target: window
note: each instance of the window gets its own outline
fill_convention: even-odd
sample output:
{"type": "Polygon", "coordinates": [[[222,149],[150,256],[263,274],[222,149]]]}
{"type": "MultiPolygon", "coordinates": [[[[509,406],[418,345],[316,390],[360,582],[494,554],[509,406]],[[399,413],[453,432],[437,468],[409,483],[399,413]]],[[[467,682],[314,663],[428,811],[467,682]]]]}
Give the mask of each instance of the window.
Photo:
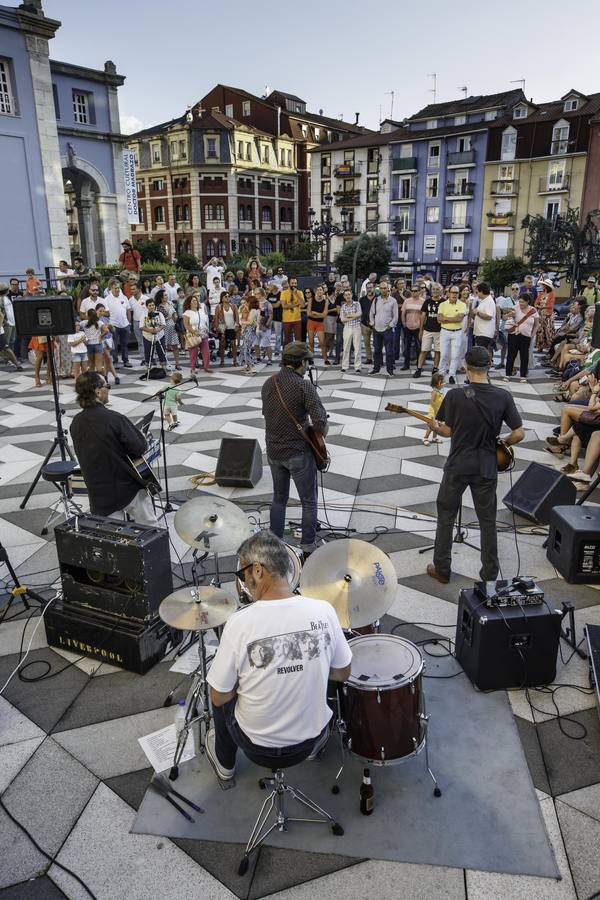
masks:
{"type": "Polygon", "coordinates": [[[186,203],[183,206],[183,219],[185,222],[189,222],[189,207],[186,203]]]}
{"type": "Polygon", "coordinates": [[[242,113],[243,117],[249,117],[251,114],[251,102],[249,101],[243,101],[242,106],[242,113]]]}
{"type": "Polygon", "coordinates": [[[301,131],[302,135],[306,140],[308,136],[308,129],[307,125],[303,124],[301,126],[301,131]]]}
{"type": "Polygon", "coordinates": [[[354,179],[345,179],[343,186],[343,193],[348,194],[355,192],[355,183],[354,179]]]}
{"type": "Polygon", "coordinates": [[[550,162],[548,166],[548,182],[547,186],[548,190],[558,190],[562,189],[565,183],[565,161],[558,162],[550,162]]]}
{"type": "Polygon", "coordinates": [[[484,120],[487,121],[493,121],[497,116],[497,111],[495,110],[489,110],[485,112],[484,116],[484,120]]]}
{"type": "Polygon", "coordinates": [[[143,191],[143,182],[137,181],[136,182],[136,190],[138,195],[140,195],[143,191]]]}
{"type": "Polygon", "coordinates": [[[170,151],[171,159],[175,161],[178,157],[178,144],[176,141],[172,141],[170,145],[170,151]]]}
{"type": "Polygon", "coordinates": [[[285,150],[281,148],[280,153],[280,164],[283,168],[285,165],[285,150]]]}
{"type": "Polygon", "coordinates": [[[216,204],[215,209],[215,219],[221,221],[225,219],[224,204],[216,204]]]}
{"type": "Polygon", "coordinates": [[[401,144],[400,149],[400,158],[403,159],[413,156],[412,144],[401,144]]]}
{"type": "Polygon", "coordinates": [[[466,223],[467,205],[466,201],[460,201],[453,204],[451,220],[453,226],[464,227],[466,223]]]}
{"type": "Polygon", "coordinates": [[[408,177],[401,177],[399,180],[399,187],[398,198],[403,200],[408,199],[412,199],[411,195],[412,193],[412,179],[409,175],[408,177]]]}
{"type": "Polygon", "coordinates": [[[207,158],[217,159],[216,138],[212,137],[207,137],[207,158]]]}
{"type": "Polygon", "coordinates": [[[152,188],[156,191],[160,191],[164,189],[164,179],[160,178],[156,179],[153,179],[152,184],[152,188]]]}
{"type": "Polygon", "coordinates": [[[242,159],[244,154],[244,146],[242,141],[238,141],[238,143],[237,148],[238,146],[237,154],[240,159],[242,159]]]}
{"type": "Polygon", "coordinates": [[[527,117],[527,107],[521,105],[514,108],[513,113],[513,119],[519,119],[527,117]]]}
{"type": "Polygon", "coordinates": [[[230,118],[233,118],[233,104],[226,104],[225,107],[225,115],[230,118]]]}
{"type": "Polygon", "coordinates": [[[261,237],[260,242],[260,253],[265,254],[272,253],[274,248],[273,247],[273,242],[271,238],[265,237],[261,237]]]}
{"type": "Polygon", "coordinates": [[[464,252],[464,235],[453,235],[450,244],[450,258],[453,260],[462,260],[464,252]]]}
{"type": "Polygon", "coordinates": [[[425,235],[424,240],[423,250],[424,254],[435,254],[437,245],[437,237],[434,233],[433,235],[425,235]]]}
{"type": "Polygon", "coordinates": [[[213,240],[208,240],[206,244],[206,257],[209,259],[216,255],[215,252],[215,244],[213,240]]]}
{"type": "Polygon", "coordinates": [[[440,154],[440,143],[439,142],[435,143],[430,143],[428,147],[428,168],[439,168],[440,154]]]}
{"type": "Polygon", "coordinates": [[[471,135],[468,135],[457,138],[457,152],[466,152],[471,150],[471,135]]]}
{"type": "Polygon", "coordinates": [[[184,160],[187,156],[187,142],[184,140],[180,140],[179,143],[179,157],[184,160]]]}
{"type": "Polygon", "coordinates": [[[439,180],[438,176],[433,175],[429,175],[427,178],[427,198],[432,199],[438,197],[439,187],[439,180]]]}
{"type": "Polygon", "coordinates": [[[372,208],[368,208],[366,212],[366,224],[367,228],[374,225],[378,220],[379,217],[377,209],[372,208]]]}
{"type": "Polygon", "coordinates": [[[213,220],[214,218],[214,208],[212,204],[207,204],[205,207],[205,218],[208,222],[208,220],[213,220]]]}
{"type": "Polygon", "coordinates": [[[427,207],[426,216],[426,221],[429,223],[435,223],[439,222],[439,207],[435,206],[427,207]]]}
{"type": "Polygon", "coordinates": [[[271,212],[271,208],[267,206],[262,206],[261,219],[263,223],[271,223],[272,219],[271,212]]]}
{"type": "Polygon", "coordinates": [[[321,184],[321,194],[322,200],[325,195],[330,194],[331,194],[331,182],[329,181],[323,181],[321,184]]]}
{"type": "Polygon", "coordinates": [[[369,174],[377,173],[379,169],[379,152],[378,148],[368,148],[367,155],[367,170],[369,174]]]}
{"type": "Polygon", "coordinates": [[[155,218],[155,224],[161,224],[165,222],[164,214],[164,210],[163,206],[156,206],[154,210],[155,218]]]}
{"type": "Polygon", "coordinates": [[[427,129],[433,129],[437,128],[437,119],[431,119],[427,120],[427,129]]]}
{"type": "Polygon", "coordinates": [[[263,145],[263,152],[262,161],[267,164],[269,164],[269,149],[268,145],[263,145]]]}
{"type": "Polygon", "coordinates": [[[454,118],[454,126],[458,126],[462,125],[466,123],[466,115],[459,115],[454,118]]]}
{"type": "Polygon", "coordinates": [[[553,127],[552,138],[551,154],[555,155],[567,153],[568,151],[569,124],[563,120],[561,120],[553,127]]]}
{"type": "Polygon", "coordinates": [[[9,61],[5,59],[0,60],[0,114],[11,115],[15,115],[15,105],[12,90],[9,66],[9,61]]]}
{"type": "Polygon", "coordinates": [[[287,166],[290,167],[292,166],[292,153],[291,149],[287,149],[287,166]]]}
{"type": "Polygon", "coordinates": [[[161,162],[161,149],[160,144],[153,144],[152,147],[152,156],[153,162],[161,162]]]}
{"type": "Polygon", "coordinates": [[[509,181],[514,179],[514,165],[510,164],[508,165],[500,165],[498,169],[498,176],[499,180],[507,180],[509,181]]]}
{"type": "Polygon", "coordinates": [[[90,124],[89,109],[88,94],[84,92],[73,91],[73,104],[74,122],[80,124],[90,124]]]}
{"type": "Polygon", "coordinates": [[[560,199],[555,201],[547,201],[546,206],[546,218],[551,221],[555,219],[560,213],[560,199]]]}
{"type": "Polygon", "coordinates": [[[344,162],[353,164],[355,160],[355,155],[354,150],[347,150],[345,151],[344,152],[344,162]]]}
{"type": "Polygon", "coordinates": [[[182,215],[182,206],[178,204],[175,208],[175,217],[176,221],[181,221],[183,216],[182,215]]]}
{"type": "Polygon", "coordinates": [[[570,112],[575,111],[578,107],[579,102],[577,98],[572,98],[565,101],[563,108],[564,112],[570,112]]]}
{"type": "Polygon", "coordinates": [[[408,231],[409,229],[410,210],[409,207],[399,207],[398,212],[396,218],[396,228],[401,231],[408,231]]]}
{"type": "Polygon", "coordinates": [[[227,254],[227,250],[225,241],[219,240],[217,243],[217,257],[224,258],[227,254]]]}
{"type": "Polygon", "coordinates": [[[139,224],[143,224],[145,220],[145,216],[144,207],[141,205],[138,206],[139,220],[139,224]]]}
{"type": "Polygon", "coordinates": [[[321,178],[328,178],[331,174],[331,155],[328,153],[321,155],[321,178]]]}
{"type": "MultiPolygon", "coordinates": [[[[52,87],[53,97],[53,101],[55,112],[56,119],[60,119],[60,108],[59,103],[57,86],[53,82],[52,87]]],[[[5,92],[4,87],[0,87],[0,111],[3,103],[2,96],[5,92]]],[[[1,73],[3,64],[0,60],[0,86],[3,82],[2,75],[1,73]]],[[[137,165],[137,159],[136,162],[137,165]]]]}
{"type": "Polygon", "coordinates": [[[398,260],[408,260],[409,256],[409,238],[399,238],[397,242],[398,250],[398,260]]]}
{"type": "Polygon", "coordinates": [[[320,141],[321,135],[321,129],[317,127],[315,127],[314,131],[315,141],[320,141]]]}
{"type": "Polygon", "coordinates": [[[516,155],[517,135],[516,129],[511,126],[507,127],[502,134],[501,153],[501,160],[514,160],[516,155]]]}
{"type": "Polygon", "coordinates": [[[241,204],[239,208],[239,221],[246,221],[246,208],[244,204],[241,204]]]}
{"type": "Polygon", "coordinates": [[[378,199],[379,184],[377,178],[367,178],[367,203],[376,203],[378,199]]]}
{"type": "Polygon", "coordinates": [[[246,142],[245,146],[246,154],[246,160],[251,160],[252,156],[251,149],[251,144],[250,142],[246,142]]]}

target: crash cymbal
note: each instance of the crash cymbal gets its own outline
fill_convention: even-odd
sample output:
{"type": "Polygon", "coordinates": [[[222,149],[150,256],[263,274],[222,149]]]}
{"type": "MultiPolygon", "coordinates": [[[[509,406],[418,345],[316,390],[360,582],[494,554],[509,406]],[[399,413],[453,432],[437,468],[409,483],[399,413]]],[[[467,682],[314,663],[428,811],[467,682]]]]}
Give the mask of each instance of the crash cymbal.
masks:
{"type": "Polygon", "coordinates": [[[174,521],[175,529],[180,538],[189,546],[213,553],[235,552],[243,541],[250,536],[252,530],[246,514],[232,502],[216,496],[205,494],[188,501],[177,510],[174,521]]]}
{"type": "Polygon", "coordinates": [[[203,587],[187,586],[174,592],[164,599],[160,605],[159,612],[160,618],[167,624],[177,629],[193,631],[207,630],[224,624],[230,616],[237,608],[236,602],[219,588],[209,586],[203,587]]]}
{"type": "Polygon", "coordinates": [[[313,552],[303,566],[300,581],[301,594],[328,602],[335,608],[342,628],[359,628],[371,624],[387,613],[395,600],[397,584],[397,578],[393,564],[387,554],[373,544],[357,539],[332,540],[313,552]]]}

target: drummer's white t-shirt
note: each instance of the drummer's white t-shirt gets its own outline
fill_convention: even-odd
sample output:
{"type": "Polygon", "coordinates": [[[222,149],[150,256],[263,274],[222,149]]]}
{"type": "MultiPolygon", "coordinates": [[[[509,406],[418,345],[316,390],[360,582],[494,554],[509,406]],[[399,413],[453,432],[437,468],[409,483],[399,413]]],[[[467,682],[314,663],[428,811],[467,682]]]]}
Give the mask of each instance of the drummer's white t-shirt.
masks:
{"type": "Polygon", "coordinates": [[[208,682],[217,691],[227,693],[237,687],[236,719],[241,729],[253,743],[267,747],[281,747],[295,744],[318,736],[333,714],[326,702],[327,683],[330,667],[342,668],[350,664],[352,655],[333,607],[326,602],[296,595],[286,599],[253,602],[251,606],[238,610],[225,624],[218,651],[208,674],[208,682]]]}

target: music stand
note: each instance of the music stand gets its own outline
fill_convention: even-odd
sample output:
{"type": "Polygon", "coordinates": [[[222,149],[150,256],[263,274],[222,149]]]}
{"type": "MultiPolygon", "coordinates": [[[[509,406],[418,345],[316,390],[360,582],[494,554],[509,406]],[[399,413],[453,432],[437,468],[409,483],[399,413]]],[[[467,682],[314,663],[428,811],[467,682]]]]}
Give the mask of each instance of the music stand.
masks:
{"type": "Polygon", "coordinates": [[[47,338],[46,349],[51,380],[56,421],[56,433],[49,450],[20,505],[20,509],[24,509],[40,478],[44,467],[51,459],[58,447],[63,462],[69,457],[73,461],[74,456],[68,444],[66,431],[63,427],[62,420],[63,411],[60,407],[57,376],[52,341],[54,337],[71,334],[75,332],[75,318],[72,298],[68,296],[34,296],[20,298],[14,301],[13,306],[17,331],[23,337],[43,336],[47,338]]]}

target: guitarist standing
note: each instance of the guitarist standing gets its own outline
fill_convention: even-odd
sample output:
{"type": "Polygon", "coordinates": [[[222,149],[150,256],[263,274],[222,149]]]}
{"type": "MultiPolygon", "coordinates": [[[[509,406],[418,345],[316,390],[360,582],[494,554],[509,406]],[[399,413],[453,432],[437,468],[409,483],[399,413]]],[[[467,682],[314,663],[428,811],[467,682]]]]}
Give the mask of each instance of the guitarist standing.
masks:
{"type": "Polygon", "coordinates": [[[307,362],[312,362],[313,358],[307,343],[295,341],[284,346],[282,353],[282,363],[280,372],[268,379],[261,388],[262,408],[265,424],[266,449],[273,480],[273,499],[270,512],[270,528],[278,537],[283,538],[287,504],[289,496],[290,478],[294,481],[302,507],[302,525],[301,548],[307,555],[316,548],[317,505],[317,468],[311,445],[303,434],[310,421],[315,431],[322,435],[327,433],[327,414],[318,396],[316,387],[305,378],[307,362]]]}
{"type": "Polygon", "coordinates": [[[427,567],[427,574],[441,583],[448,583],[451,573],[452,532],[465,490],[470,487],[476,513],[480,528],[481,552],[480,578],[484,581],[495,581],[499,571],[496,522],[497,487],[496,439],[504,422],[512,431],[503,441],[510,446],[523,440],[524,434],[521,418],[510,393],[489,383],[488,374],[491,359],[485,347],[474,347],[466,353],[465,360],[470,384],[464,388],[456,388],[447,394],[433,423],[434,433],[451,438],[450,448],[437,498],[437,524],[433,560],[427,567]]]}

